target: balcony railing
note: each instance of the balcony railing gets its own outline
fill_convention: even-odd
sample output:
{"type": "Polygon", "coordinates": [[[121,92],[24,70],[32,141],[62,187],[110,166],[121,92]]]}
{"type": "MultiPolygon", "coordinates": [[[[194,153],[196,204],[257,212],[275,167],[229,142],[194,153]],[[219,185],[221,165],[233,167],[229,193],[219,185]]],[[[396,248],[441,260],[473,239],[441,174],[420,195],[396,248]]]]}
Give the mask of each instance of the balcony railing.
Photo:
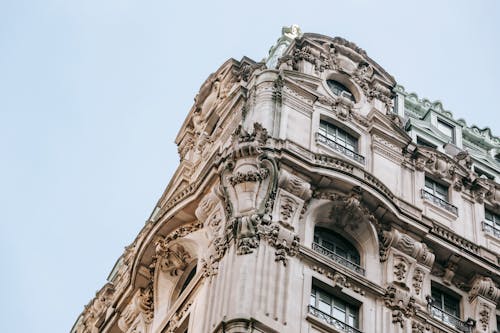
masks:
{"type": "Polygon", "coordinates": [[[421,197],[426,200],[431,202],[438,206],[443,208],[447,210],[455,215],[458,215],[458,208],[445,200],[442,199],[429,192],[422,188],[421,193],[421,197]]]}
{"type": "Polygon", "coordinates": [[[365,157],[359,154],[354,151],[347,148],[328,138],[322,134],[320,133],[316,133],[316,139],[317,141],[325,144],[329,147],[338,152],[362,164],[365,164],[365,157]]]}
{"type": "Polygon", "coordinates": [[[308,312],[313,316],[323,321],[339,330],[343,332],[350,333],[361,333],[361,331],[341,321],[318,309],[313,306],[309,305],[308,308],[308,312]]]}
{"type": "Polygon", "coordinates": [[[472,332],[472,328],[474,324],[469,322],[470,321],[465,322],[453,315],[448,313],[437,307],[431,304],[430,306],[431,315],[435,318],[441,321],[446,324],[451,326],[462,332],[470,333],[472,332]]]}
{"type": "Polygon", "coordinates": [[[343,266],[362,275],[365,275],[365,270],[361,267],[355,263],[354,263],[326,248],[322,246],[317,243],[312,243],[312,249],[316,252],[329,258],[343,266]]]}
{"type": "Polygon", "coordinates": [[[492,222],[489,223],[485,221],[482,221],[482,230],[493,235],[498,238],[500,238],[500,227],[498,227],[492,222]]]}

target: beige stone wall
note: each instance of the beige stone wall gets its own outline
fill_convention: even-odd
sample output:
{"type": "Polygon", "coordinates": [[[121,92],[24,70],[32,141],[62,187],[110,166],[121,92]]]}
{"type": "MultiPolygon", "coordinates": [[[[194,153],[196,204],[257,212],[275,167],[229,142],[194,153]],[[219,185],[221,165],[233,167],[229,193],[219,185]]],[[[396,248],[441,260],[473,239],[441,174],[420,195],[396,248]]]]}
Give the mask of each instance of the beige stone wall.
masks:
{"type": "Polygon", "coordinates": [[[472,332],[492,332],[495,328],[495,309],[500,297],[498,264],[499,242],[483,232],[480,221],[484,219],[484,203],[499,205],[488,183],[467,184],[468,170],[460,161],[437,151],[416,146],[402,127],[402,120],[390,112],[394,79],[355,45],[342,39],[311,35],[293,40],[275,70],[246,59],[227,62],[203,84],[192,109],[177,138],[181,162],[150,220],[118,262],[109,282],[88,306],[75,325],[74,332],[114,332],[132,333],[189,332],[350,332],[308,309],[312,284],[320,284],[340,298],[359,307],[359,333],[460,332],[433,315],[429,308],[430,289],[437,286],[460,298],[460,320],[475,319],[475,326],[462,326],[472,332]],[[359,253],[361,272],[313,248],[314,230],[317,225],[331,229],[352,243],[359,253]],[[360,160],[317,138],[321,119],[326,120],[357,137],[360,160]],[[457,212],[421,196],[426,174],[450,185],[449,202],[458,208],[457,212]],[[324,82],[332,78],[345,85],[354,96],[355,102],[333,94],[324,82]]]}

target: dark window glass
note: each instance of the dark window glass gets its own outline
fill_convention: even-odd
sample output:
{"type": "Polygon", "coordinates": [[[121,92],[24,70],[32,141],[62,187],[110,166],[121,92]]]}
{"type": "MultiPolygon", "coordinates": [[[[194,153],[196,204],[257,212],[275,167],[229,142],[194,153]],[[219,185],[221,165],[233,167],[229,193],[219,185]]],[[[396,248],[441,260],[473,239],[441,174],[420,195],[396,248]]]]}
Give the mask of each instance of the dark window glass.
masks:
{"type": "Polygon", "coordinates": [[[325,121],[321,120],[320,125],[319,133],[328,139],[333,141],[341,146],[346,148],[354,152],[358,152],[358,139],[346,132],[342,129],[336,126],[325,121]]]}
{"type": "Polygon", "coordinates": [[[444,292],[439,289],[433,287],[432,290],[433,306],[457,318],[461,317],[460,316],[460,309],[459,305],[460,301],[455,297],[444,292]]]}
{"type": "Polygon", "coordinates": [[[448,187],[439,183],[438,183],[431,179],[427,177],[425,179],[425,190],[435,196],[445,201],[448,201],[448,187]]]}
{"type": "Polygon", "coordinates": [[[500,229],[500,216],[491,211],[486,209],[485,212],[485,217],[486,223],[496,228],[500,229]]]}
{"type": "Polygon", "coordinates": [[[437,146],[417,136],[417,144],[419,145],[428,147],[436,149],[437,147],[437,146]]]}
{"type": "Polygon", "coordinates": [[[339,96],[343,96],[349,99],[354,102],[355,102],[354,96],[353,95],[349,90],[349,89],[342,84],[336,81],[332,80],[327,80],[327,83],[330,89],[335,95],[339,96]]]}
{"type": "Polygon", "coordinates": [[[315,230],[314,242],[334,253],[339,256],[346,259],[351,262],[359,266],[360,264],[360,257],[359,253],[355,247],[344,238],[336,233],[330,230],[323,228],[317,227],[315,230]]]}
{"type": "Polygon", "coordinates": [[[310,304],[311,306],[332,317],[352,327],[357,328],[359,327],[359,308],[355,305],[350,304],[350,303],[315,286],[313,286],[311,291],[310,304]]]}
{"type": "Polygon", "coordinates": [[[195,265],[191,271],[190,271],[188,276],[184,282],[180,290],[179,295],[185,290],[194,277],[196,273],[196,270],[197,266],[195,265]]]}

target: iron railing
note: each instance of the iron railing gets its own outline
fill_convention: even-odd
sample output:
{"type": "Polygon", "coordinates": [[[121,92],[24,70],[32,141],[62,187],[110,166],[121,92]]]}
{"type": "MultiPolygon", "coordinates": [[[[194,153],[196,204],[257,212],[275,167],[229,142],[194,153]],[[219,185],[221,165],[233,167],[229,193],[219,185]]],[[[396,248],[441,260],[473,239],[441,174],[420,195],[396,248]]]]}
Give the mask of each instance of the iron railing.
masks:
{"type": "Polygon", "coordinates": [[[316,252],[329,258],[343,266],[362,275],[365,275],[365,270],[357,264],[352,262],[345,258],[324,247],[317,243],[313,242],[312,245],[312,249],[316,252]]]}
{"type": "Polygon", "coordinates": [[[446,312],[439,308],[431,304],[430,306],[431,315],[435,318],[441,321],[446,324],[451,326],[463,332],[470,333],[472,332],[472,324],[468,322],[463,321],[455,316],[446,312]]]}
{"type": "Polygon", "coordinates": [[[496,226],[494,222],[491,222],[489,223],[485,221],[482,221],[482,230],[489,233],[494,235],[495,237],[500,238],[500,228],[496,226]]]}
{"type": "Polygon", "coordinates": [[[318,309],[311,305],[309,305],[308,308],[308,312],[313,316],[342,331],[342,332],[351,333],[362,333],[361,331],[345,323],[318,309]]]}
{"type": "Polygon", "coordinates": [[[328,138],[322,134],[318,132],[317,134],[316,132],[316,139],[317,141],[325,144],[329,147],[342,154],[362,164],[365,164],[365,157],[359,154],[354,151],[347,148],[328,138]]]}
{"type": "Polygon", "coordinates": [[[422,188],[421,193],[421,197],[426,200],[431,202],[447,210],[455,215],[458,215],[458,208],[445,200],[442,199],[429,192],[422,188]]]}

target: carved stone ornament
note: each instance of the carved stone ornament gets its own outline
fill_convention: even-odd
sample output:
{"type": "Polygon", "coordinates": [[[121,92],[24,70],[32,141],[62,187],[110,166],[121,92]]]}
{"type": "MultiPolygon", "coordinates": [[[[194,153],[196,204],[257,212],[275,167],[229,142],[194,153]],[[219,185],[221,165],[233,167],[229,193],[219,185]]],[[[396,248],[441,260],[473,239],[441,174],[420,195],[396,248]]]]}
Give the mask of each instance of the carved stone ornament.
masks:
{"type": "Polygon", "coordinates": [[[407,291],[402,290],[394,285],[389,285],[386,289],[384,296],[384,300],[385,306],[392,310],[392,323],[398,323],[402,329],[405,324],[404,318],[409,318],[414,316],[418,307],[416,303],[416,299],[410,295],[407,291]]]}
{"type": "Polygon", "coordinates": [[[429,325],[425,325],[421,323],[413,321],[412,324],[412,333],[423,333],[426,331],[430,330],[430,329],[429,325]]]}
{"type": "Polygon", "coordinates": [[[484,332],[488,332],[490,317],[491,310],[487,304],[482,303],[480,309],[479,316],[479,322],[481,326],[480,327],[484,332]]]}
{"type": "Polygon", "coordinates": [[[403,258],[399,257],[395,258],[394,273],[394,275],[398,281],[404,281],[406,278],[409,267],[408,263],[403,258]]]}
{"type": "Polygon", "coordinates": [[[498,303],[500,300],[500,290],[491,278],[479,276],[473,281],[472,288],[469,293],[469,302],[472,302],[476,297],[481,296],[487,299],[492,301],[494,303],[498,303]]]}
{"type": "Polygon", "coordinates": [[[285,170],[281,170],[278,184],[280,188],[282,188],[292,194],[304,200],[307,200],[311,198],[312,193],[310,184],[299,177],[294,175],[289,172],[285,170]]]}
{"type": "Polygon", "coordinates": [[[357,293],[363,296],[366,294],[365,291],[349,281],[347,277],[342,274],[338,272],[332,271],[330,269],[326,269],[316,266],[311,266],[312,270],[317,272],[323,275],[332,280],[331,286],[333,287],[348,288],[357,293]]]}
{"type": "Polygon", "coordinates": [[[314,193],[314,197],[318,199],[325,199],[333,201],[331,211],[329,215],[334,224],[335,224],[340,228],[350,228],[352,231],[356,229],[365,222],[371,222],[378,224],[375,218],[370,212],[362,203],[362,191],[360,187],[357,186],[352,189],[351,193],[344,195],[335,193],[321,192],[314,193]]]}
{"type": "Polygon", "coordinates": [[[419,295],[422,289],[422,286],[424,279],[425,274],[423,270],[417,267],[418,268],[415,268],[413,275],[413,281],[412,285],[414,289],[416,294],[419,295]]]}
{"type": "Polygon", "coordinates": [[[269,228],[265,234],[268,239],[270,245],[271,245],[276,249],[275,256],[275,261],[282,262],[286,267],[288,259],[287,256],[294,256],[298,253],[299,245],[299,238],[296,234],[289,230],[283,228],[276,224],[272,224],[269,228]]]}
{"type": "Polygon", "coordinates": [[[191,259],[190,254],[185,250],[183,246],[179,244],[175,244],[170,246],[165,240],[161,239],[156,244],[156,257],[158,258],[161,271],[169,273],[172,276],[179,276],[187,267],[191,259]]]}
{"type": "Polygon", "coordinates": [[[387,260],[387,248],[393,247],[414,258],[419,262],[425,266],[432,267],[435,257],[426,244],[419,242],[407,235],[402,233],[395,229],[390,230],[392,231],[383,231],[382,235],[381,254],[381,260],[387,260]]]}
{"type": "Polygon", "coordinates": [[[197,210],[196,208],[195,214],[199,221],[211,231],[213,239],[219,237],[224,226],[225,222],[225,217],[223,209],[222,193],[219,186],[215,186],[210,192],[203,197],[199,204],[197,210]]]}
{"type": "Polygon", "coordinates": [[[221,182],[226,203],[226,213],[230,224],[228,228],[234,231],[238,254],[244,254],[251,253],[259,244],[260,234],[259,225],[270,225],[272,212],[277,186],[277,167],[275,161],[264,153],[262,148],[266,143],[268,138],[267,131],[260,124],[254,123],[253,132],[248,132],[240,125],[233,135],[233,144],[221,175],[221,182]]]}
{"type": "Polygon", "coordinates": [[[382,78],[383,74],[381,73],[370,64],[365,51],[358,47],[353,43],[339,37],[335,37],[332,41],[318,41],[312,42],[304,38],[298,38],[292,52],[292,66],[294,70],[308,73],[313,72],[319,73],[329,70],[338,72],[348,74],[352,79],[361,89],[369,101],[370,99],[376,98],[383,102],[388,110],[392,107],[392,102],[393,94],[391,89],[394,83],[392,78],[382,78]]]}
{"type": "Polygon", "coordinates": [[[151,322],[153,318],[153,306],[152,291],[150,287],[144,289],[141,288],[136,291],[132,298],[130,302],[125,308],[122,312],[120,317],[118,321],[118,326],[123,332],[127,332],[132,325],[135,321],[138,316],[141,316],[142,320],[147,324],[151,322]]]}

